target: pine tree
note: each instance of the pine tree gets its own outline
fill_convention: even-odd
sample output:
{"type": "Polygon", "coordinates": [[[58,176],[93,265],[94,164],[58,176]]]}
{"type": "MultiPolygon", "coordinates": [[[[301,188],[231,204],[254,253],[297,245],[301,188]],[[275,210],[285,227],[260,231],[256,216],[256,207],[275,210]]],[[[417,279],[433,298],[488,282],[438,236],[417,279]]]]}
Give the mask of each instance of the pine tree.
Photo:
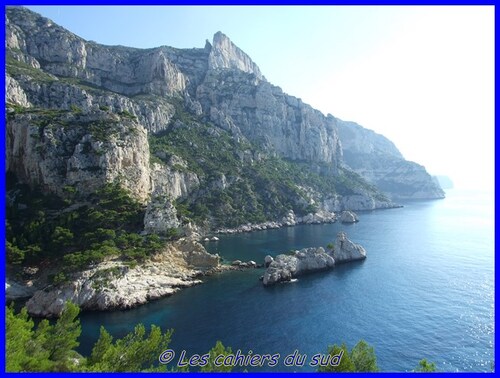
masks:
{"type": "Polygon", "coordinates": [[[333,357],[339,355],[343,351],[342,357],[341,357],[339,365],[335,366],[330,365],[324,366],[320,366],[318,370],[320,372],[355,372],[356,368],[349,354],[349,351],[344,342],[341,346],[335,345],[328,347],[328,354],[333,357]]]}
{"type": "Polygon", "coordinates": [[[351,352],[351,359],[355,366],[357,372],[375,372],[379,371],[376,361],[376,357],[375,355],[374,348],[370,346],[364,340],[360,340],[354,347],[351,352]]]}
{"type": "MultiPolygon", "coordinates": [[[[201,367],[200,371],[205,372],[231,372],[234,366],[226,366],[224,365],[218,366],[214,363],[216,358],[221,355],[226,356],[232,354],[232,349],[229,347],[225,348],[221,341],[217,341],[214,347],[209,351],[209,355],[210,355],[208,364],[202,367],[201,367]]],[[[223,360],[223,358],[219,358],[218,362],[222,362],[219,360],[223,360]]]]}

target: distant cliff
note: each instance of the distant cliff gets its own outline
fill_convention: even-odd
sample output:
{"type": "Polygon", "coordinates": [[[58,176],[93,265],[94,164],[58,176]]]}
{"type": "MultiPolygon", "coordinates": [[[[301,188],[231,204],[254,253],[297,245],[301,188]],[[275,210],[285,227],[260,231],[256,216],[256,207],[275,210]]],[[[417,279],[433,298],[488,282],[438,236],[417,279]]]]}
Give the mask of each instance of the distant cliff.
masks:
{"type": "Polygon", "coordinates": [[[445,194],[439,184],[427,172],[424,167],[416,163],[405,160],[400,152],[392,142],[383,136],[365,128],[353,122],[348,122],[336,119],[339,136],[342,144],[344,163],[389,196],[394,200],[411,199],[433,199],[444,198],[445,194]]]}
{"type": "Polygon", "coordinates": [[[442,175],[436,175],[438,176],[433,176],[433,179],[444,189],[452,189],[454,186],[454,184],[450,177],[442,175]]]}

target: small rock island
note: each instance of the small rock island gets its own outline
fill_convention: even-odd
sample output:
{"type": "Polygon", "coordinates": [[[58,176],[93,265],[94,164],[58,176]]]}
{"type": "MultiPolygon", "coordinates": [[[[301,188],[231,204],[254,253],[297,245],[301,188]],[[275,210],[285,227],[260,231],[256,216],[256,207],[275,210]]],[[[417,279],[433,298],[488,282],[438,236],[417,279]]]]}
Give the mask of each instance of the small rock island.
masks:
{"type": "Polygon", "coordinates": [[[339,232],[334,244],[327,247],[326,250],[322,247],[314,248],[306,248],[286,254],[281,254],[273,258],[270,256],[266,256],[265,261],[266,270],[262,280],[264,286],[270,286],[280,282],[286,282],[301,275],[333,268],[336,264],[365,259],[366,257],[366,250],[360,245],[354,243],[348,239],[345,232],[339,232]]]}

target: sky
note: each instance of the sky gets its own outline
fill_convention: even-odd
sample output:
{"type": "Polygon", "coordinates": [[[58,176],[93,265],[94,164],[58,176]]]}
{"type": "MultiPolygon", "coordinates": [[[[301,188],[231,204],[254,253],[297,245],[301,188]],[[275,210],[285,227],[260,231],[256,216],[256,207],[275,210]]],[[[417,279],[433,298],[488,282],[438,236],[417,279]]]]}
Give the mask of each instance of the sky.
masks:
{"type": "Polygon", "coordinates": [[[490,6],[399,6],[274,6],[29,6],[35,11],[84,38],[104,44],[146,48],[166,45],[182,48],[201,47],[220,30],[252,58],[270,82],[323,112],[344,120],[353,121],[392,140],[407,159],[425,166],[429,173],[447,175],[460,187],[493,188],[494,176],[494,8],[490,6]]]}

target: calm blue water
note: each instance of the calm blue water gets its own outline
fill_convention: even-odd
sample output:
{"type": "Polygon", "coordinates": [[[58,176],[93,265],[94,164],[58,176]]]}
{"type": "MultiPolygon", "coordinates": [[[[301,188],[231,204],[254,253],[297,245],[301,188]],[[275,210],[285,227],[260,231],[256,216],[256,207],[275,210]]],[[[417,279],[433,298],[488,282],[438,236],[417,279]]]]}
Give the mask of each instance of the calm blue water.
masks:
{"type": "MultiPolygon", "coordinates": [[[[184,348],[189,354],[205,353],[219,340],[236,351],[273,354],[280,353],[283,357],[296,349],[309,357],[317,353],[325,353],[328,345],[345,342],[350,348],[362,338],[374,347],[380,368],[385,371],[405,371],[413,369],[423,357],[435,362],[441,371],[491,371],[494,358],[494,209],[493,194],[450,190],[445,200],[409,202],[403,208],[360,213],[360,223],[353,225],[332,224],[302,226],[222,237],[219,242],[206,244],[209,251],[219,253],[228,260],[237,259],[263,261],[263,256],[311,246],[324,246],[333,240],[338,231],[345,230],[350,239],[363,245],[367,251],[367,260],[338,266],[332,271],[302,277],[296,282],[265,289],[257,278],[264,273],[262,269],[240,272],[229,272],[206,279],[206,283],[132,310],[103,313],[84,313],[81,318],[83,329],[81,351],[87,354],[97,338],[101,323],[114,335],[119,337],[132,330],[135,323],[154,324],[175,329],[171,346],[178,354],[184,348]]],[[[274,371],[285,370],[282,366],[268,369],[274,371]]]]}

